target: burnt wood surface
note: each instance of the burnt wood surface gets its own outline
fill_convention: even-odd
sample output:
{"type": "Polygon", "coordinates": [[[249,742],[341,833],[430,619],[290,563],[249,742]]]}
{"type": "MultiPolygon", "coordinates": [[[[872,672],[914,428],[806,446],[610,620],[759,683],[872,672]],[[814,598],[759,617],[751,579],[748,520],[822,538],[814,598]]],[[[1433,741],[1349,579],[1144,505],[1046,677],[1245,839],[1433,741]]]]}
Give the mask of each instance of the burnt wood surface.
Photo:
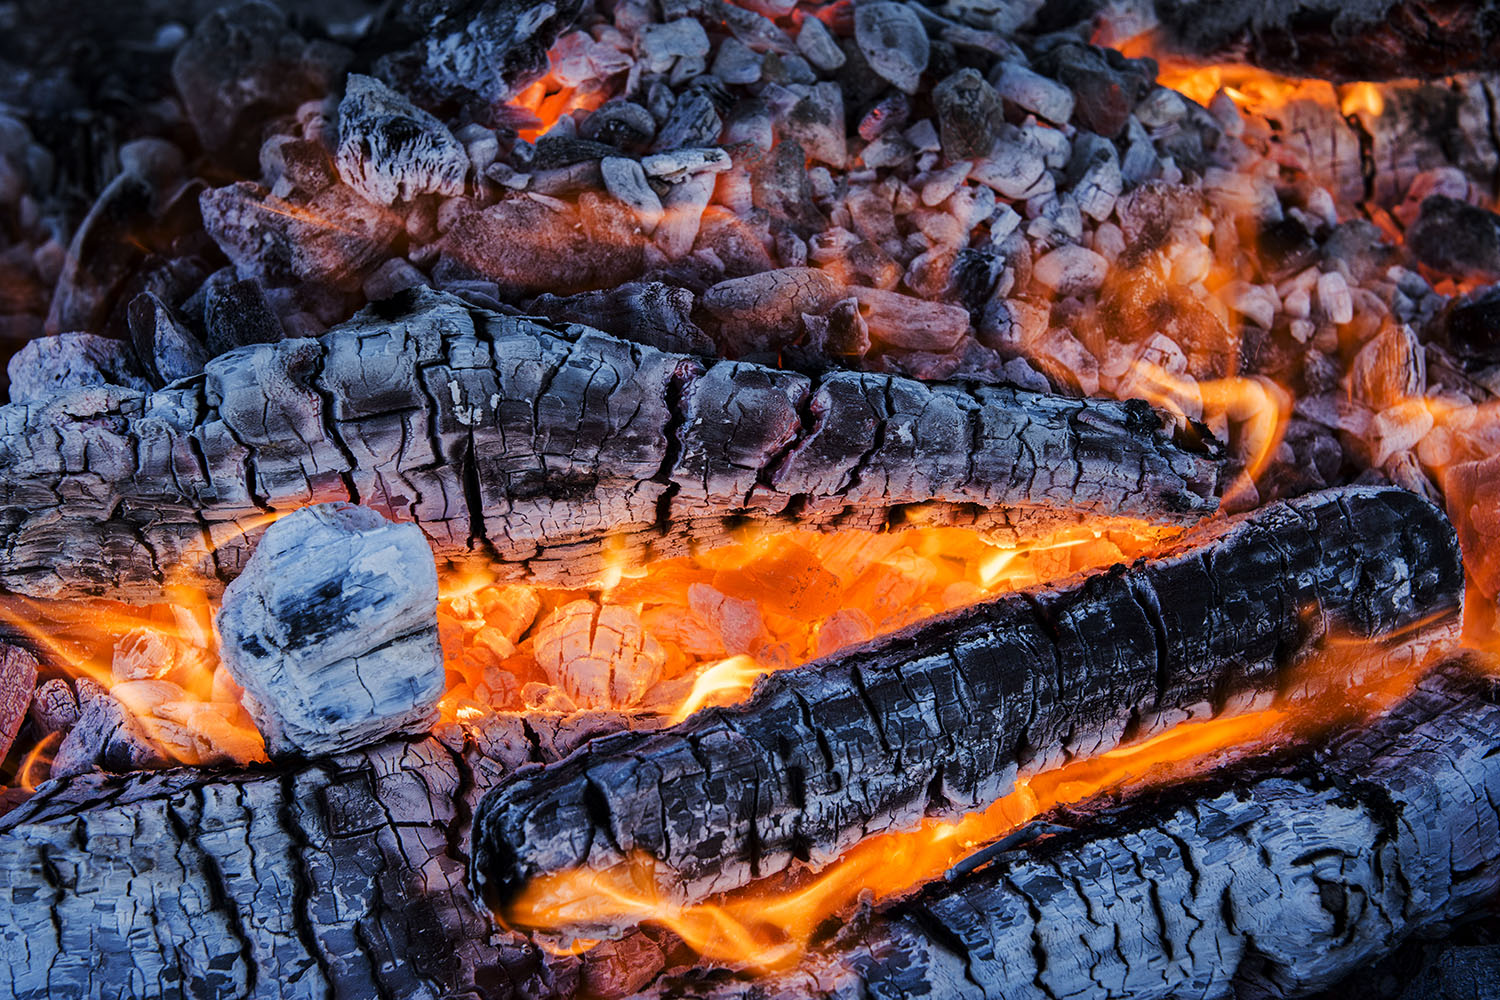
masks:
{"type": "MultiPolygon", "coordinates": [[[[1061,588],[1003,596],[810,665],[769,675],[742,706],[703,710],[679,726],[656,733],[623,733],[601,740],[557,765],[519,774],[484,799],[475,820],[475,879],[497,911],[529,878],[582,866],[604,870],[641,851],[672,870],[664,891],[679,901],[695,900],[783,870],[800,859],[819,866],[869,834],[914,827],[924,817],[956,818],[1009,792],[1017,778],[1151,734],[1175,723],[1267,705],[1280,693],[1292,698],[1409,664],[1412,645],[1382,653],[1377,642],[1351,665],[1313,665],[1302,679],[1295,670],[1328,634],[1373,638],[1396,633],[1427,648],[1456,640],[1464,577],[1453,530],[1442,513],[1418,496],[1393,489],[1348,488],[1271,505],[1168,557],[1141,561],[1061,588]]],[[[614,929],[577,927],[585,937],[614,929]]]]}
{"type": "Polygon", "coordinates": [[[239,770],[187,768],[112,776],[96,772],[46,783],[25,803],[0,819],[0,995],[25,1000],[66,997],[261,998],[503,998],[553,996],[561,992],[543,955],[521,935],[499,931],[470,896],[466,871],[469,818],[480,794],[524,760],[553,760],[593,734],[619,728],[623,720],[606,714],[567,720],[533,714],[489,719],[470,742],[401,738],[353,754],[239,770]]]}
{"type": "Polygon", "coordinates": [[[1492,68],[1500,61],[1500,4],[1486,0],[1278,0],[1157,0],[1156,9],[1170,44],[1179,50],[1214,59],[1242,58],[1276,72],[1341,81],[1444,76],[1469,70],[1492,68]]]}
{"type": "Polygon", "coordinates": [[[1004,539],[1022,539],[1065,522],[1141,518],[1156,522],[1190,522],[1214,510],[1219,465],[1198,446],[1174,443],[1146,403],[1072,399],[1000,387],[936,383],[841,371],[814,378],[749,364],[669,354],[577,326],[561,327],[485,311],[425,289],[370,309],[320,337],[242,347],[210,361],[204,373],[151,394],[99,385],[0,408],[0,587],[35,596],[105,595],[124,600],[155,597],[165,582],[194,582],[215,591],[237,574],[264,516],[322,500],[350,500],[422,527],[440,557],[485,556],[507,573],[554,583],[579,583],[598,575],[607,552],[626,561],[673,555],[713,542],[746,521],[874,527],[902,523],[906,505],[923,505],[923,518],[978,523],[1004,539]]]}
{"type": "Polygon", "coordinates": [[[1035,841],[952,883],[937,883],[858,922],[791,972],[749,983],[690,977],[656,984],[652,997],[825,998],[908,996],[1165,1000],[1169,998],[1298,998],[1328,987],[1392,950],[1408,935],[1435,930],[1491,904],[1500,886],[1500,709],[1493,680],[1479,675],[1483,667],[1461,659],[1442,666],[1390,714],[1291,764],[1262,758],[1162,792],[1052,816],[1054,823],[1073,828],[1035,841]]]}

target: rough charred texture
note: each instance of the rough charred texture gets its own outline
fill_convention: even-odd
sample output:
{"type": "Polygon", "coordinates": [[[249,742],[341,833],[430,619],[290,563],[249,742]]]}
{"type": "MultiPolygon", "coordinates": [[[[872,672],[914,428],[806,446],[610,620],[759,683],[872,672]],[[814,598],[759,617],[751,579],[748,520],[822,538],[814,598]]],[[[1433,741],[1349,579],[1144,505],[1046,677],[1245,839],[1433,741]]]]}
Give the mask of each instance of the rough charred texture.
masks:
{"type": "Polygon", "coordinates": [[[1213,510],[1216,462],[1165,437],[1146,404],[1070,399],[1001,388],[920,383],[888,376],[841,372],[815,379],[749,364],[703,361],[630,343],[578,326],[560,328],[474,309],[451,297],[416,291],[373,308],[321,337],[245,346],[210,361],[202,377],[149,394],[100,385],[0,409],[0,586],[32,595],[106,594],[117,599],[149,597],[174,578],[216,587],[237,574],[262,515],[327,500],[351,500],[422,527],[440,557],[494,557],[510,574],[557,582],[587,580],[602,567],[605,542],[626,559],[671,555],[714,541],[745,520],[878,527],[902,521],[901,505],[930,503],[930,516],[979,522],[1006,538],[1021,538],[1062,521],[1124,517],[1183,523],[1213,510]]]}
{"type": "Polygon", "coordinates": [[[1337,81],[1446,76],[1463,71],[1494,66],[1500,55],[1500,3],[1450,0],[1295,0],[1273,4],[1243,0],[1156,0],[1157,13],[1174,46],[1192,54],[1213,58],[1239,57],[1278,72],[1337,81]]]}
{"type": "MultiPolygon", "coordinates": [[[[498,933],[467,894],[461,836],[473,796],[493,781],[500,765],[482,757],[457,755],[433,739],[399,742],[278,772],[180,769],[121,778],[94,774],[50,783],[0,823],[0,993],[15,998],[135,996],[304,998],[433,996],[506,998],[540,972],[538,955],[522,938],[498,933]]],[[[547,995],[546,985],[533,980],[524,992],[547,995]]]]}
{"type": "Polygon", "coordinates": [[[1404,937],[1451,922],[1490,902],[1500,886],[1500,712],[1492,682],[1478,680],[1462,663],[1443,668],[1387,716],[1296,765],[1255,762],[1111,810],[1106,804],[1062,820],[1076,828],[1036,842],[951,885],[941,883],[865,921],[795,971],[753,983],[688,981],[660,984],[653,995],[775,998],[903,996],[1042,998],[1296,997],[1322,989],[1393,949],[1404,937]]]}
{"type": "Polygon", "coordinates": [[[1021,776],[1102,751],[1185,720],[1235,712],[1352,679],[1406,666],[1415,649],[1399,645],[1379,653],[1379,638],[1398,634],[1426,648],[1455,638],[1464,577],[1453,530],[1438,510],[1412,493],[1350,488],[1274,505],[1168,557],[1095,576],[1063,589],[1004,596],[812,665],[769,675],[741,707],[705,710],[667,732],[612,736],[555,767],[520,775],[483,801],[475,826],[475,878],[497,908],[532,876],[584,866],[602,870],[642,851],[673,870],[665,890],[683,901],[734,888],[803,860],[821,865],[869,834],[913,827],[925,816],[951,818],[996,800],[1021,776]],[[1329,632],[1377,639],[1358,664],[1305,666],[1329,632]]]}

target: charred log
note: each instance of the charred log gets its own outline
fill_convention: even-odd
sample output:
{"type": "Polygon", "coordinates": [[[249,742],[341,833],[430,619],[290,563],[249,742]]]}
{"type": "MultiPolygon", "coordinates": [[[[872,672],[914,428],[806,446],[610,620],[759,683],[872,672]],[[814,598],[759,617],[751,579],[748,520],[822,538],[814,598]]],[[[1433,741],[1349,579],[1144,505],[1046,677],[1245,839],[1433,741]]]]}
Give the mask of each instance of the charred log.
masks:
{"type": "Polygon", "coordinates": [[[940,883],[859,923],[796,971],[754,983],[663,982],[653,995],[776,998],[885,996],[1151,998],[1298,997],[1327,987],[1424,929],[1441,927],[1489,903],[1500,886],[1500,715],[1493,682],[1473,676],[1473,665],[1460,660],[1437,671],[1395,710],[1364,729],[1334,740],[1312,759],[1246,762],[1198,781],[1116,806],[1106,800],[1052,820],[1072,828],[998,857],[991,865],[948,885],[940,883]]]}
{"type": "Polygon", "coordinates": [[[502,998],[556,994],[539,952],[521,936],[499,933],[470,896],[465,875],[467,824],[477,798],[504,773],[526,760],[553,760],[589,736],[622,724],[603,715],[563,729],[535,716],[496,718],[460,751],[434,739],[392,741],[370,749],[277,769],[182,768],[117,777],[96,773],[46,783],[35,796],[0,820],[0,993],[18,1000],[104,996],[313,998],[430,996],[502,998]]]}
{"type": "Polygon", "coordinates": [[[1213,510],[1217,463],[1199,446],[1171,441],[1145,403],[1070,399],[1004,388],[922,383],[883,375],[837,372],[814,378],[739,362],[710,363],[625,342],[584,327],[558,327],[469,307],[452,297],[419,291],[370,310],[319,338],[248,345],[210,361],[203,376],[149,394],[99,385],[0,410],[0,587],[37,596],[105,594],[116,599],[149,598],[171,581],[198,583],[215,592],[238,573],[264,515],[331,499],[355,502],[422,527],[440,557],[487,556],[512,575],[559,583],[587,581],[603,567],[605,547],[626,560],[668,556],[714,542],[740,523],[774,521],[877,528],[903,521],[903,505],[930,504],[927,515],[977,523],[1010,540],[1084,518],[1186,523],[1213,510]]]}
{"type": "Polygon", "coordinates": [[[1500,6],[1492,2],[1457,2],[1449,0],[1302,0],[1272,6],[1243,0],[1207,3],[1199,0],[1157,0],[1157,12],[1171,44],[1187,53],[1217,59],[1237,57],[1278,72],[1337,81],[1420,77],[1433,78],[1493,66],[1500,57],[1500,6]]]}
{"type": "MultiPolygon", "coordinates": [[[[681,901],[696,900],[807,861],[820,866],[870,834],[913,827],[924,817],[955,818],[1009,793],[1017,777],[1103,751],[1188,719],[1233,712],[1396,669],[1417,652],[1407,645],[1377,651],[1387,636],[1438,647],[1456,638],[1463,577],[1453,530],[1438,510],[1412,493],[1349,488],[1270,506],[1174,554],[1089,578],[1062,589],[1005,596],[805,667],[772,674],[737,708],[704,710],[670,731],[613,736],[553,767],[518,775],[483,801],[475,823],[475,878],[497,912],[531,877],[580,867],[607,869],[642,851],[673,873],[662,891],[681,901]],[[1330,632],[1369,638],[1373,649],[1356,663],[1299,671],[1330,632]]],[[[608,928],[577,928],[595,937],[608,928]]]]}

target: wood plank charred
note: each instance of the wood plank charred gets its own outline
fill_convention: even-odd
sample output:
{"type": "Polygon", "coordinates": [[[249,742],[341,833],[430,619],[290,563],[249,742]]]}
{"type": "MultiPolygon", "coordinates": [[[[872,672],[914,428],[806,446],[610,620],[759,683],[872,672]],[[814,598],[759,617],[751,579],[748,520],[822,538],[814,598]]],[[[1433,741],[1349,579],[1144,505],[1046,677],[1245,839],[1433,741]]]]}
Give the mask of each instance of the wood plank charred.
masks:
{"type": "MultiPolygon", "coordinates": [[[[1412,656],[1456,641],[1464,577],[1452,527],[1437,509],[1412,493],[1352,487],[1281,503],[1223,525],[1173,554],[1048,590],[1003,596],[810,665],[769,675],[740,707],[707,709],[668,731],[610,736],[555,766],[516,775],[484,800],[475,821],[475,880],[498,913],[531,877],[582,867],[607,870],[641,851],[671,871],[661,888],[671,901],[693,902],[805,862],[818,867],[869,834],[914,827],[925,817],[953,819],[1009,793],[1018,778],[1152,734],[1174,723],[1240,711],[1408,667],[1412,656]],[[1331,634],[1371,639],[1371,652],[1346,665],[1317,661],[1320,641],[1331,634]]],[[[607,924],[572,929],[594,938],[619,929],[607,924]]]]}
{"type": "Polygon", "coordinates": [[[1208,59],[1243,59],[1276,72],[1341,81],[1440,77],[1494,66],[1500,55],[1500,6],[1490,0],[1296,0],[1270,5],[1252,0],[1157,0],[1156,11],[1171,46],[1208,59]]]}
{"type": "Polygon", "coordinates": [[[349,500],[422,527],[440,558],[492,558],[505,574],[553,583],[581,583],[599,574],[607,549],[619,560],[645,560],[712,544],[746,521],[878,528],[902,522],[908,505],[924,505],[924,517],[976,523],[1013,541],[1068,522],[1125,518],[1184,524],[1214,510],[1218,463],[1200,445],[1172,440],[1146,403],[1072,399],[998,387],[924,383],[888,376],[839,371],[815,378],[745,363],[707,362],[619,340],[590,329],[491,313],[424,289],[370,309],[321,337],[245,346],[210,361],[203,374],[150,394],[98,385],[0,409],[0,587],[35,596],[106,595],[114,599],[149,599],[174,580],[218,590],[241,569],[255,532],[279,512],[326,500],[349,500]]]}
{"type": "Polygon", "coordinates": [[[1316,754],[1247,761],[1177,787],[1115,803],[1107,798],[1052,818],[1068,830],[1041,838],[952,883],[939,883],[857,922],[794,971],[751,982],[689,975],[658,983],[649,996],[763,999],[926,995],[969,998],[1157,998],[1299,997],[1328,987],[1425,929],[1439,930],[1490,903],[1500,888],[1500,703],[1492,679],[1479,676],[1473,663],[1461,658],[1433,672],[1398,708],[1361,730],[1335,738],[1316,754]]]}
{"type": "Polygon", "coordinates": [[[467,823],[479,796],[524,760],[553,760],[593,734],[620,728],[621,718],[600,712],[583,720],[510,716],[489,718],[469,741],[404,738],[352,753],[269,768],[181,768],[116,776],[95,772],[44,784],[32,798],[0,819],[0,995],[26,1000],[60,997],[262,998],[387,997],[510,998],[558,995],[553,968],[524,936],[499,931],[471,897],[466,874],[467,823]]]}

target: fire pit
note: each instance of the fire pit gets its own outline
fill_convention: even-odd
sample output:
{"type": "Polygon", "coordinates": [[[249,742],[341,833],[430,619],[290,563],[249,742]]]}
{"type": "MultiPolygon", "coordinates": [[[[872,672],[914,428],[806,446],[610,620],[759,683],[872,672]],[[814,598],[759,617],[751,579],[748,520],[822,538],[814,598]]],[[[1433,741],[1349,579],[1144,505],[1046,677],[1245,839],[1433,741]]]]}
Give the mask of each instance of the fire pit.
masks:
{"type": "Polygon", "coordinates": [[[0,3],[11,44],[0,85],[0,347],[8,361],[0,439],[0,984],[15,997],[1367,997],[1378,1000],[1500,995],[1500,700],[1495,693],[1500,514],[1500,234],[1494,10],[1418,0],[1278,4],[652,0],[335,0],[316,6],[152,0],[127,10],[0,3]]]}

